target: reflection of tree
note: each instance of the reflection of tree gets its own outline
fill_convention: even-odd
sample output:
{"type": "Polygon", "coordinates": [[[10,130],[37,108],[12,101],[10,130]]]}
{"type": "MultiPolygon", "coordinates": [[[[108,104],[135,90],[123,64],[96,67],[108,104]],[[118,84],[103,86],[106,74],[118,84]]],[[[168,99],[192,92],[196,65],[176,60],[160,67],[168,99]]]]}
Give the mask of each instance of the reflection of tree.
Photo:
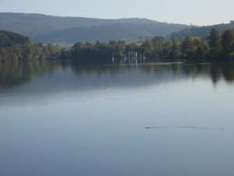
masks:
{"type": "Polygon", "coordinates": [[[18,60],[11,59],[6,62],[0,64],[0,88],[16,86],[30,81],[35,77],[52,71],[58,68],[62,70],[71,70],[75,75],[80,76],[87,76],[92,75],[98,78],[100,77],[109,75],[110,77],[114,76],[118,76],[119,79],[128,80],[133,82],[136,81],[146,81],[143,79],[148,79],[147,77],[150,77],[149,80],[153,81],[152,78],[156,80],[161,80],[165,79],[165,76],[171,80],[177,78],[181,79],[210,78],[213,84],[218,84],[221,79],[225,80],[227,82],[234,82],[234,64],[228,63],[223,64],[219,63],[213,64],[162,64],[146,65],[132,66],[128,65],[122,66],[106,66],[86,67],[82,67],[73,63],[69,63],[55,64],[50,63],[45,59],[32,59],[22,62],[18,62],[18,60]],[[119,75],[121,75],[129,77],[127,78],[123,78],[119,75]],[[137,77],[142,77],[138,80],[137,77]]]}
{"type": "Polygon", "coordinates": [[[223,64],[221,69],[224,79],[228,82],[233,82],[234,80],[234,64],[232,63],[228,64],[223,64]]]}
{"type": "Polygon", "coordinates": [[[9,87],[11,87],[17,85],[22,84],[31,80],[32,80],[33,77],[40,75],[49,71],[53,70],[53,65],[49,63],[45,60],[41,59],[31,59],[30,61],[24,62],[18,62],[18,61],[13,59],[13,60],[10,59],[5,62],[1,64],[0,65],[0,88],[9,87]]]}
{"type": "Polygon", "coordinates": [[[216,85],[221,78],[221,71],[219,67],[220,66],[214,65],[212,65],[210,71],[210,76],[213,83],[214,84],[216,85]]]}
{"type": "MultiPolygon", "coordinates": [[[[234,81],[234,64],[220,63],[206,64],[202,64],[199,63],[195,64],[161,64],[144,65],[136,67],[147,74],[153,74],[157,75],[158,73],[162,72],[170,74],[177,75],[181,77],[194,78],[210,78],[213,83],[213,84],[217,84],[222,77],[223,77],[225,81],[230,82],[234,81]]],[[[137,68],[133,66],[123,66],[101,67],[81,67],[77,65],[72,64],[71,67],[73,72],[79,75],[86,74],[84,75],[91,74],[95,74],[100,76],[100,75],[108,73],[113,75],[123,71],[127,71],[132,69],[136,69],[137,68]]]]}

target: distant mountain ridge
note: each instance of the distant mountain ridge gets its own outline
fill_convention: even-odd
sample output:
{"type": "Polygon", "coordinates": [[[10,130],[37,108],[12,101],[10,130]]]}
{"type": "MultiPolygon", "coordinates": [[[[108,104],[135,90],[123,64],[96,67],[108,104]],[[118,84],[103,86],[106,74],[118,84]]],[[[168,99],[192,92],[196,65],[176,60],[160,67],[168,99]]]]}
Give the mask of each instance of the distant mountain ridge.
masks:
{"type": "Polygon", "coordinates": [[[136,18],[118,19],[97,19],[93,18],[73,17],[61,17],[38,14],[10,13],[0,13],[0,30],[5,30],[9,31],[16,32],[23,35],[28,36],[37,42],[42,42],[47,43],[51,42],[58,43],[74,43],[78,41],[92,41],[129,40],[136,40],[143,37],[162,36],[166,36],[174,32],[178,32],[189,27],[186,25],[180,24],[164,23],[147,19],[136,18]]]}
{"type": "Polygon", "coordinates": [[[188,36],[195,36],[205,38],[209,35],[210,30],[213,28],[215,29],[221,33],[226,30],[230,29],[234,29],[234,21],[229,21],[231,22],[227,23],[212,25],[207,26],[195,27],[187,28],[178,32],[175,32],[171,34],[172,37],[179,38],[184,38],[188,36]]]}

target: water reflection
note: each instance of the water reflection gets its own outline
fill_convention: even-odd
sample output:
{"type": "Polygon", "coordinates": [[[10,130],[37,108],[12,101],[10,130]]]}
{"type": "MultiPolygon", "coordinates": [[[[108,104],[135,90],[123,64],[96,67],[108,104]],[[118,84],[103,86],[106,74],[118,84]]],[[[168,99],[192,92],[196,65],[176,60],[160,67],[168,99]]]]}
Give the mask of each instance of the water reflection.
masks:
{"type": "Polygon", "coordinates": [[[44,60],[37,59],[36,61],[35,59],[30,61],[25,62],[21,62],[17,61],[17,62],[13,60],[9,60],[8,62],[0,63],[0,89],[4,89],[12,87],[23,84],[29,82],[34,78],[41,75],[49,73],[53,70],[55,65],[48,62],[44,60]]]}
{"type": "Polygon", "coordinates": [[[123,71],[130,71],[137,70],[143,74],[150,74],[148,75],[154,74],[155,78],[156,79],[163,75],[163,74],[174,75],[175,77],[186,78],[210,78],[213,84],[216,85],[218,82],[223,80],[231,84],[234,80],[234,63],[214,63],[213,64],[209,63],[185,64],[177,63],[160,64],[156,64],[137,66],[124,66],[114,67],[83,68],[78,66],[72,65],[66,65],[71,68],[74,73],[79,76],[80,75],[95,74],[99,76],[103,74],[110,73],[108,74],[115,75],[120,73],[123,71]]]}
{"type": "MultiPolygon", "coordinates": [[[[42,60],[34,60],[26,63],[12,62],[0,63],[0,89],[4,89],[29,83],[35,78],[40,77],[43,75],[49,75],[55,72],[56,80],[60,80],[61,88],[64,83],[69,84],[69,81],[75,84],[73,81],[78,81],[77,86],[81,88],[83,83],[87,89],[88,81],[92,81],[91,88],[94,84],[101,85],[111,83],[112,86],[144,86],[158,83],[162,81],[167,82],[180,79],[210,79],[215,86],[221,81],[224,81],[231,84],[234,80],[234,63],[198,64],[182,64],[178,63],[170,64],[155,64],[149,65],[127,66],[116,66],[94,67],[82,67],[75,65],[60,63],[53,63],[42,60]]],[[[49,79],[44,81],[50,81],[49,79]]]]}
{"type": "Polygon", "coordinates": [[[233,109],[233,102],[234,98],[232,86],[226,86],[224,82],[233,83],[233,64],[173,64],[126,66],[111,66],[92,68],[83,68],[75,65],[41,62],[1,65],[1,72],[0,81],[3,92],[0,92],[0,141],[1,146],[0,153],[0,175],[7,176],[23,175],[48,176],[54,175],[59,176],[67,175],[72,176],[82,175],[89,176],[97,175],[128,176],[180,175],[205,176],[234,175],[232,164],[234,160],[233,149],[234,144],[233,139],[234,130],[233,109]],[[212,85],[220,86],[215,90],[212,85]]]}

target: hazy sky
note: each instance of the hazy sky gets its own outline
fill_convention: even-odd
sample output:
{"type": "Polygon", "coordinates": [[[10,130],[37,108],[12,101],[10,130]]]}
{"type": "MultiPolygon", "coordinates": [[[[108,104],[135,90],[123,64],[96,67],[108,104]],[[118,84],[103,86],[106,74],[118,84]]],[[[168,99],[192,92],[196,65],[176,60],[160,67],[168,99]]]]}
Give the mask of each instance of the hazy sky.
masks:
{"type": "Polygon", "coordinates": [[[115,18],[138,17],[148,18],[160,21],[202,25],[227,22],[234,19],[234,0],[0,0],[0,12],[20,12],[41,13],[54,15],[67,16],[80,16],[84,17],[107,18],[115,18]]]}

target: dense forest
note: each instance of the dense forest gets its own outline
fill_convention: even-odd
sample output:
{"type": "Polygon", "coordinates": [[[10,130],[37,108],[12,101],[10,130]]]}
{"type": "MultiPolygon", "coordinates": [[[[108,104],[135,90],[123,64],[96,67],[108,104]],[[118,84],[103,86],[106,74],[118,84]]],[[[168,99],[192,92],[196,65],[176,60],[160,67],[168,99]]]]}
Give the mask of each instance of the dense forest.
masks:
{"type": "Polygon", "coordinates": [[[173,38],[155,37],[141,42],[135,43],[127,43],[123,41],[112,41],[108,43],[102,43],[98,42],[94,43],[77,43],[70,49],[62,51],[59,58],[63,60],[70,60],[74,63],[82,65],[110,64],[132,64],[157,62],[170,61],[191,61],[195,62],[206,61],[219,61],[230,60],[234,58],[234,30],[226,30],[221,33],[215,29],[211,29],[209,33],[208,37],[204,38],[198,37],[188,36],[183,39],[173,38]]]}
{"type": "Polygon", "coordinates": [[[16,63],[25,62],[31,60],[39,61],[45,59],[55,57],[57,56],[59,52],[59,47],[48,44],[50,45],[35,44],[30,41],[30,39],[24,36],[11,32],[4,31],[0,31],[0,64],[9,63],[16,63]]]}
{"type": "Polygon", "coordinates": [[[33,60],[39,62],[46,59],[56,59],[80,65],[94,65],[117,64],[136,64],[157,62],[180,61],[198,62],[205,61],[217,61],[232,60],[234,57],[234,30],[226,30],[220,33],[217,29],[211,29],[207,38],[188,36],[183,39],[160,37],[155,37],[151,39],[147,39],[140,42],[134,42],[130,43],[123,41],[111,41],[107,43],[100,42],[90,43],[88,42],[84,43],[78,42],[71,47],[62,49],[60,47],[49,44],[44,45],[42,44],[34,44],[26,37],[12,32],[0,31],[0,64],[9,63],[20,63],[33,60]]]}

